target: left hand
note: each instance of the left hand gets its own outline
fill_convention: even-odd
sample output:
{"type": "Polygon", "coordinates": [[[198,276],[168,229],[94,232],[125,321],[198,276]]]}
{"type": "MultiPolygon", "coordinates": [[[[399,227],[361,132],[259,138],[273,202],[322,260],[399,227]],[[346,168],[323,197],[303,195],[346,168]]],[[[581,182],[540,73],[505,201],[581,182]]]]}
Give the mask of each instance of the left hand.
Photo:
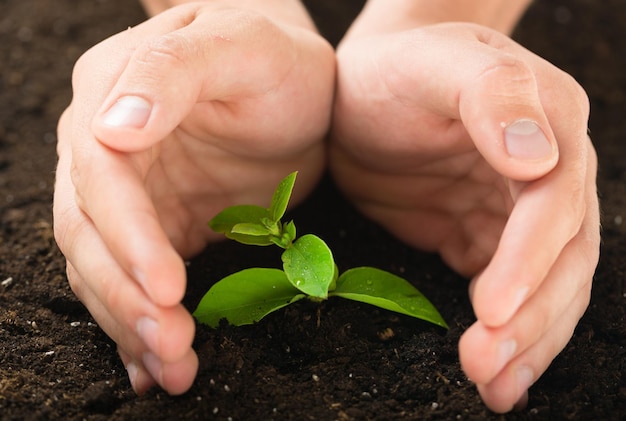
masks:
{"type": "MultiPolygon", "coordinates": [[[[55,238],[66,259],[70,286],[105,332],[115,341],[135,392],[141,394],[156,383],[170,394],[182,394],[191,387],[199,365],[192,344],[196,323],[181,302],[186,286],[185,260],[219,237],[205,223],[220,210],[235,203],[266,205],[277,182],[296,168],[301,174],[291,203],[302,200],[316,183],[325,166],[325,136],[329,126],[335,71],[334,53],[330,45],[315,32],[307,17],[297,0],[293,0],[291,9],[283,0],[279,12],[294,16],[289,22],[274,15],[238,7],[234,0],[189,3],[170,9],[133,28],[120,32],[93,47],[78,60],[73,73],[73,100],[58,123],[58,154],[54,207],[55,238]]],[[[254,2],[259,9],[270,2],[254,2]]]]}
{"type": "Polygon", "coordinates": [[[470,289],[477,321],[464,334],[458,346],[463,370],[475,382],[486,405],[496,412],[506,412],[527,399],[527,390],[568,342],[575,327],[589,303],[592,278],[599,256],[599,213],[595,181],[597,166],[595,151],[587,135],[588,99],[583,90],[571,77],[502,34],[478,25],[454,23],[428,26],[396,33],[348,38],[338,48],[338,84],[333,121],[330,166],[338,185],[366,215],[378,222],[407,243],[424,250],[437,251],[454,270],[473,278],[470,289]]]}

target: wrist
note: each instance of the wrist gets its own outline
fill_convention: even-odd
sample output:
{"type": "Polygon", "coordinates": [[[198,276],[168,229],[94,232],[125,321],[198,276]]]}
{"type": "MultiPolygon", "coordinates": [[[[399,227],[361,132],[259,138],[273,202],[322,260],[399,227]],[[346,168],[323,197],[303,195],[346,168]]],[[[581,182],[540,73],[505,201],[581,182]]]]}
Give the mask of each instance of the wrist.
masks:
{"type": "Polygon", "coordinates": [[[188,3],[212,3],[218,6],[227,6],[259,13],[270,19],[286,24],[316,31],[315,25],[300,0],[199,0],[139,0],[149,16],[153,16],[173,7],[188,3]]]}
{"type": "Polygon", "coordinates": [[[349,37],[365,35],[388,33],[404,31],[423,26],[447,22],[464,22],[473,23],[488,27],[506,34],[510,34],[532,0],[374,0],[368,0],[363,10],[348,33],[349,37]]]}

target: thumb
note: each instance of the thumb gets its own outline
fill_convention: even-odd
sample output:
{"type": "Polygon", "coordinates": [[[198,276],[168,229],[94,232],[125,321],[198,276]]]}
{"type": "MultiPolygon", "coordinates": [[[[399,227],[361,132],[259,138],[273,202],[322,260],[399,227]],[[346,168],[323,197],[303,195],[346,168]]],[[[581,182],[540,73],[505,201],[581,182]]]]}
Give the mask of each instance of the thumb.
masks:
{"type": "Polygon", "coordinates": [[[544,176],[556,166],[559,156],[557,143],[542,104],[534,71],[527,62],[517,57],[524,57],[524,53],[515,57],[504,51],[489,55],[491,62],[486,62],[484,69],[471,83],[464,86],[459,95],[459,111],[462,122],[480,153],[497,172],[516,181],[531,181],[544,176]]]}
{"type": "MultiPolygon", "coordinates": [[[[130,35],[136,42],[130,47],[122,45],[127,38],[118,38],[118,48],[133,50],[127,60],[118,71],[119,75],[92,122],[92,131],[101,142],[117,151],[134,152],[146,149],[166,137],[187,117],[199,102],[214,100],[231,93],[237,78],[230,65],[238,58],[227,45],[236,36],[227,28],[228,19],[219,20],[214,14],[203,12],[196,7],[180,7],[157,16],[130,31],[137,31],[130,35]]],[[[245,89],[249,82],[244,77],[235,88],[240,90],[234,94],[241,94],[241,89],[245,89]]]]}

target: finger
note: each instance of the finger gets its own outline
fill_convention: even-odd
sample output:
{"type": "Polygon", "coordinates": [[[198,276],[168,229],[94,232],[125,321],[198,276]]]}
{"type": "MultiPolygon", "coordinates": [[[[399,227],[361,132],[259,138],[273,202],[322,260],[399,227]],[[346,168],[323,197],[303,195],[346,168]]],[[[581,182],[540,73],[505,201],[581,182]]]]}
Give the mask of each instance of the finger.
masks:
{"type": "MultiPolygon", "coordinates": [[[[190,388],[198,368],[197,356],[191,347],[194,333],[194,323],[183,307],[152,310],[144,294],[132,280],[126,279],[121,282],[107,283],[100,279],[91,279],[104,289],[113,288],[106,293],[106,304],[93,292],[104,293],[97,288],[92,289],[89,284],[72,265],[68,263],[68,278],[73,291],[88,308],[100,327],[117,343],[120,349],[125,349],[125,356],[130,356],[130,361],[124,361],[134,389],[139,394],[143,393],[156,382],[170,394],[181,394],[190,388]],[[110,297],[118,297],[118,291],[125,299],[115,299],[110,297]],[[137,320],[134,324],[130,320],[137,320]]],[[[108,267],[111,276],[120,275],[108,267]]],[[[78,260],[85,256],[74,256],[78,260]]]]}
{"type": "MultiPolygon", "coordinates": [[[[155,211],[137,174],[119,162],[114,153],[96,142],[91,143],[93,155],[88,159],[81,161],[82,166],[77,165],[73,172],[80,190],[76,191],[70,177],[70,168],[73,157],[67,134],[72,110],[68,110],[61,119],[59,125],[59,158],[55,194],[55,235],[64,253],[70,258],[81,246],[75,237],[82,226],[100,217],[100,233],[91,225],[91,235],[102,238],[112,246],[104,248],[107,255],[111,252],[115,258],[111,267],[122,266],[125,270],[125,278],[129,274],[140,283],[155,303],[166,306],[178,305],[184,293],[186,280],[184,264],[172,246],[161,228],[155,211]],[[91,221],[74,204],[82,199],[85,211],[92,214],[91,221]],[[88,194],[94,195],[93,200],[85,199],[88,194]]],[[[93,254],[90,260],[99,255],[93,254]]]]}
{"type": "MultiPolygon", "coordinates": [[[[544,372],[552,360],[567,344],[577,323],[589,303],[592,278],[599,254],[599,211],[594,181],[596,177],[590,176],[587,194],[587,210],[584,222],[578,235],[567,245],[548,278],[507,325],[497,328],[490,328],[478,321],[462,337],[459,346],[461,363],[468,376],[479,385],[479,390],[490,408],[500,412],[507,411],[524,395],[528,386],[544,372]]],[[[590,161],[595,162],[593,156],[590,161]]]]}
{"type": "Polygon", "coordinates": [[[569,342],[575,326],[588,303],[588,294],[580,294],[562,316],[563,320],[550,328],[539,341],[513,360],[489,383],[476,385],[483,400],[488,407],[495,412],[503,413],[511,410],[525,395],[531,386],[549,366],[555,357],[569,342]]]}
{"type": "Polygon", "coordinates": [[[132,387],[136,394],[140,396],[147,392],[152,387],[157,384],[153,377],[150,374],[138,361],[133,359],[131,355],[127,353],[120,347],[118,347],[118,352],[126,370],[132,387]]]}
{"type": "MultiPolygon", "coordinates": [[[[475,146],[496,171],[512,179],[527,181],[543,176],[553,169],[558,160],[558,146],[540,99],[538,83],[528,61],[538,59],[502,34],[474,25],[444,25],[432,26],[429,31],[419,30],[405,32],[385,41],[380,47],[385,52],[381,62],[386,62],[383,85],[403,107],[410,106],[413,114],[422,109],[441,117],[440,121],[431,119],[425,123],[439,128],[440,133],[450,132],[452,139],[459,139],[456,125],[450,124],[450,120],[461,120],[473,143],[465,148],[475,146]],[[460,69],[458,63],[464,63],[460,69]]],[[[420,148],[449,149],[448,140],[440,135],[438,141],[420,148]]]]}
{"type": "MultiPolygon", "coordinates": [[[[97,141],[90,129],[92,119],[110,87],[105,82],[92,87],[91,80],[110,81],[118,68],[108,63],[118,63],[117,60],[94,60],[93,56],[101,53],[101,48],[108,49],[109,41],[91,50],[77,62],[73,77],[75,95],[72,104],[59,122],[59,148],[72,144],[71,150],[59,154],[58,178],[65,183],[60,189],[68,194],[76,192],[76,197],[66,196],[62,203],[77,203],[95,224],[118,263],[142,285],[155,303],[169,307],[180,302],[185,291],[185,270],[183,261],[173,248],[166,233],[162,229],[157,213],[145,190],[143,176],[153,157],[151,152],[132,159],[110,149],[97,141]],[[73,180],[64,180],[71,172],[73,180]]],[[[104,51],[114,57],[120,56],[120,52],[104,51]]],[[[125,51],[124,46],[118,46],[119,51],[125,51]]],[[[143,31],[150,27],[141,26],[143,31]]]]}
{"type": "MultiPolygon", "coordinates": [[[[182,28],[192,19],[199,7],[196,3],[170,9],[167,13],[161,14],[137,26],[112,36],[89,50],[79,58],[75,66],[72,80],[76,103],[82,104],[78,114],[82,115],[86,118],[80,122],[86,129],[90,129],[98,110],[104,108],[103,104],[114,88],[119,78],[136,50],[147,41],[182,28]],[[95,85],[92,81],[99,81],[95,85]]],[[[136,140],[125,145],[132,150],[141,150],[161,139],[163,136],[150,138],[142,134],[141,128],[146,125],[151,114],[151,103],[147,102],[149,97],[134,96],[130,93],[126,99],[122,98],[117,113],[111,113],[110,120],[111,126],[128,126],[128,132],[136,128],[134,135],[139,136],[136,140]],[[126,113],[121,112],[125,109],[126,113]]],[[[106,110],[110,109],[119,98],[115,98],[107,103],[106,110]]],[[[99,125],[95,123],[94,128],[98,129],[99,125]]],[[[155,89],[163,89],[159,85],[155,89]]]]}
{"type": "Polygon", "coordinates": [[[118,352],[127,370],[130,381],[133,388],[138,395],[142,395],[150,388],[157,383],[162,386],[166,385],[165,390],[172,395],[179,395],[188,391],[191,386],[198,368],[198,359],[196,353],[191,351],[182,359],[173,363],[164,363],[154,356],[154,354],[144,354],[141,361],[134,360],[131,355],[125,352],[122,348],[118,348],[118,352]]]}
{"type": "MultiPolygon", "coordinates": [[[[275,25],[260,15],[249,12],[233,11],[213,11],[214,6],[184,8],[181,12],[187,12],[175,21],[181,26],[175,27],[171,24],[162,29],[153,23],[149,26],[159,31],[137,27],[137,34],[131,33],[110,41],[112,49],[129,38],[136,40],[127,61],[120,61],[114,73],[117,77],[91,126],[96,136],[100,141],[117,150],[129,152],[143,150],[170,134],[195,109],[202,114],[210,133],[220,138],[249,137],[253,134],[246,131],[247,124],[223,124],[245,108],[238,102],[247,97],[266,97],[265,113],[273,107],[271,100],[281,96],[265,94],[275,91],[287,76],[294,62],[294,43],[275,25]]],[[[184,126],[184,130],[193,134],[199,131],[197,127],[184,126]]],[[[268,121],[256,126],[256,131],[263,131],[268,121]]],[[[222,144],[221,148],[228,148],[230,144],[222,144]]]]}
{"type": "MultiPolygon", "coordinates": [[[[492,381],[509,362],[539,341],[554,325],[568,331],[567,322],[574,327],[588,304],[591,282],[599,251],[599,229],[592,233],[593,226],[598,228],[598,211],[589,209],[584,228],[566,247],[549,274],[548,278],[507,324],[501,327],[491,328],[478,321],[464,333],[459,344],[460,360],[466,374],[476,383],[486,384],[492,381]],[[571,306],[577,310],[577,317],[567,319],[563,317],[571,306]]],[[[592,201],[589,205],[597,207],[597,201],[592,201]]]]}
{"type": "Polygon", "coordinates": [[[145,353],[142,357],[142,362],[150,374],[169,394],[178,395],[185,393],[192,385],[196,374],[198,370],[199,363],[197,355],[192,349],[188,349],[187,354],[180,360],[168,363],[163,363],[158,357],[151,353],[145,353]]]}
{"type": "MultiPolygon", "coordinates": [[[[155,305],[136,282],[119,265],[103,242],[98,232],[88,218],[74,204],[73,188],[68,172],[71,150],[64,144],[58,146],[62,154],[59,158],[54,202],[55,236],[62,251],[71,263],[68,270],[75,270],[77,276],[71,276],[70,280],[77,279],[77,282],[71,284],[77,295],[97,317],[100,313],[105,323],[103,327],[117,343],[122,343],[138,336],[138,327],[144,327],[144,341],[157,355],[166,360],[175,360],[180,358],[180,348],[189,347],[193,338],[194,324],[190,316],[178,303],[171,307],[159,307],[155,305]],[[155,320],[157,327],[148,323],[139,324],[141,320],[155,320]],[[173,342],[162,339],[164,334],[177,340],[173,342]],[[109,326],[105,324],[110,318],[116,321],[109,326]]],[[[171,278],[164,281],[172,282],[171,278]]],[[[127,344],[126,349],[132,348],[127,344]]]]}
{"type": "Polygon", "coordinates": [[[72,289],[89,310],[102,328],[117,343],[134,356],[150,351],[166,362],[178,361],[185,356],[191,347],[195,331],[195,324],[189,313],[180,304],[172,307],[159,307],[154,305],[139,286],[122,270],[115,267],[115,261],[108,255],[100,240],[93,236],[90,225],[84,225],[81,231],[77,233],[76,242],[77,247],[68,251],[68,257],[72,259],[71,270],[68,274],[72,289]],[[98,255],[99,259],[93,259],[93,255],[98,255]]]}
{"type": "Polygon", "coordinates": [[[198,357],[192,349],[182,360],[171,363],[164,363],[157,358],[154,354],[147,353],[143,355],[141,361],[136,360],[122,349],[118,347],[118,352],[127,370],[130,381],[133,389],[140,396],[157,383],[166,390],[170,395],[179,395],[188,391],[191,387],[198,368],[198,357]]]}
{"type": "MultiPolygon", "coordinates": [[[[76,202],[89,217],[96,227],[96,235],[102,238],[116,261],[133,279],[141,285],[149,296],[157,305],[172,306],[180,302],[184,294],[186,283],[186,276],[184,262],[173,246],[168,235],[163,229],[159,216],[147,191],[142,176],[132,157],[124,156],[105,147],[97,142],[92,142],[88,153],[84,148],[74,160],[75,164],[72,170],[72,182],[76,189],[75,198],[69,199],[76,202]]],[[[166,185],[167,180],[161,182],[166,185]]]]}
{"type": "Polygon", "coordinates": [[[477,318],[488,326],[500,326],[506,323],[541,284],[566,245],[579,231],[585,220],[593,210],[588,209],[593,200],[588,194],[595,194],[596,159],[586,131],[581,130],[578,135],[573,135],[556,118],[553,125],[559,139],[563,139],[559,164],[550,174],[524,187],[517,199],[492,260],[474,282],[472,301],[477,318]]]}

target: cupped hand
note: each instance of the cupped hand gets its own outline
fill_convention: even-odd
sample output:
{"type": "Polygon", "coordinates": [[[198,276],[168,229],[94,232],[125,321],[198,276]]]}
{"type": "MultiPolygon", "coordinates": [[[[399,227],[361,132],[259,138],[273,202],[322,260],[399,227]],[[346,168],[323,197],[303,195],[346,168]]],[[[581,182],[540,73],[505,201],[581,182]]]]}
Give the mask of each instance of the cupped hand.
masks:
{"type": "Polygon", "coordinates": [[[100,43],[84,54],[75,66],[73,77],[74,98],[58,123],[58,162],[54,209],[55,237],[67,260],[67,272],[71,287],[99,324],[116,343],[134,388],[140,394],[156,382],[171,394],[184,393],[192,384],[199,362],[191,346],[195,327],[192,317],[180,303],[186,286],[184,259],[201,250],[212,237],[206,223],[215,214],[228,205],[247,203],[265,205],[279,179],[294,169],[300,172],[296,202],[314,186],[324,166],[323,138],[329,126],[334,77],[334,54],[331,47],[309,28],[272,20],[258,13],[228,8],[220,2],[199,2],[176,7],[100,43]]]}
{"type": "Polygon", "coordinates": [[[420,249],[439,252],[449,265],[462,274],[472,278],[470,293],[477,320],[464,334],[459,344],[462,367],[476,384],[485,403],[496,412],[507,412],[527,398],[527,390],[568,342],[577,323],[589,303],[591,284],[599,253],[599,214],[595,182],[597,158],[587,133],[588,101],[584,91],[571,77],[498,32],[472,24],[451,23],[428,26],[410,30],[349,37],[337,49],[338,79],[333,122],[330,165],[337,183],[365,214],[384,226],[401,239],[420,249]]]}

